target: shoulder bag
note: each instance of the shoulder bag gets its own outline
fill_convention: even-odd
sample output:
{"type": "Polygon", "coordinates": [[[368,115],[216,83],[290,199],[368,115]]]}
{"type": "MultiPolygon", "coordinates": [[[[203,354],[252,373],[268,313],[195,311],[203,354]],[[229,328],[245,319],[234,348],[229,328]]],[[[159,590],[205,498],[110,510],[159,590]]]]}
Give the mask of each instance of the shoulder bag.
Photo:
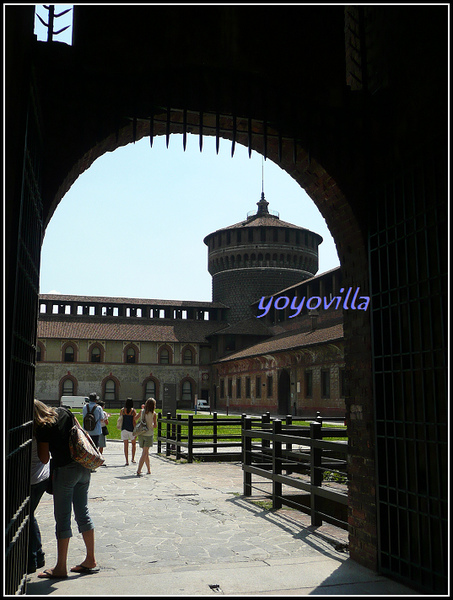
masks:
{"type": "Polygon", "coordinates": [[[80,425],[74,415],[70,413],[73,419],[73,425],[69,433],[69,447],[72,459],[84,467],[92,470],[102,465],[105,461],[89,435],[84,430],[80,425]]]}
{"type": "Polygon", "coordinates": [[[117,421],[117,429],[120,430],[122,429],[123,418],[123,414],[120,414],[117,421]]]}
{"type": "Polygon", "coordinates": [[[144,416],[144,411],[142,410],[140,414],[140,419],[137,423],[133,431],[133,435],[136,436],[147,432],[148,430],[148,426],[145,420],[142,420],[144,416]]]}

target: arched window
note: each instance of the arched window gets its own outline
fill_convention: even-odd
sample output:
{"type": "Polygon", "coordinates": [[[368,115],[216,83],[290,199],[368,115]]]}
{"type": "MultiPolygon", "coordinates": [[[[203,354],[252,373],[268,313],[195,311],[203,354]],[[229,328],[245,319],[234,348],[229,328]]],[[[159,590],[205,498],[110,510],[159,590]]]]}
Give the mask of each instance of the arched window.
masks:
{"type": "Polygon", "coordinates": [[[99,347],[97,346],[96,346],[91,349],[91,353],[90,360],[92,363],[97,363],[101,362],[101,351],[99,347]]]}
{"type": "Polygon", "coordinates": [[[105,382],[104,393],[104,400],[106,401],[115,400],[116,398],[116,383],[113,379],[109,379],[105,382]]]}
{"type": "Polygon", "coordinates": [[[148,399],[150,397],[154,397],[157,401],[156,394],[156,383],[154,380],[150,379],[146,382],[145,386],[144,395],[144,400],[148,399]]]}
{"type": "Polygon", "coordinates": [[[70,345],[67,345],[64,350],[64,362],[74,362],[75,356],[74,347],[70,345]]]}
{"type": "Polygon", "coordinates": [[[126,355],[126,362],[129,364],[134,364],[136,361],[136,355],[135,350],[133,347],[129,347],[127,350],[126,355]]]}
{"type": "Polygon", "coordinates": [[[161,347],[159,351],[159,358],[158,362],[161,364],[171,364],[172,360],[172,355],[170,349],[167,347],[161,347]]]}
{"type": "Polygon", "coordinates": [[[72,379],[68,378],[63,381],[62,390],[62,396],[70,396],[74,395],[74,382],[72,379]]]}
{"type": "Polygon", "coordinates": [[[193,363],[193,354],[191,350],[192,349],[186,348],[183,353],[183,364],[188,365],[194,364],[193,363]]]}
{"type": "Polygon", "coordinates": [[[182,395],[181,399],[184,401],[192,401],[192,383],[188,380],[187,380],[183,382],[182,389],[182,395]]]}

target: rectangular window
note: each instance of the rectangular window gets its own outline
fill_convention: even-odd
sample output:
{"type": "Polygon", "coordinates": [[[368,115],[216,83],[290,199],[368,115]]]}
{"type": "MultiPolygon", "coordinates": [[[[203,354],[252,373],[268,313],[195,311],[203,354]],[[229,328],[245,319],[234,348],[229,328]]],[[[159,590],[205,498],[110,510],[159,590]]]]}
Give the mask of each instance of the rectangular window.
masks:
{"type": "Polygon", "coordinates": [[[231,398],[232,396],[232,380],[230,377],[228,380],[228,397],[231,398]]]}
{"type": "Polygon", "coordinates": [[[267,379],[267,397],[269,398],[273,397],[273,378],[272,376],[268,376],[267,379]]]}
{"type": "Polygon", "coordinates": [[[237,378],[236,381],[236,398],[241,398],[241,378],[237,378]]]}
{"type": "Polygon", "coordinates": [[[305,396],[306,398],[310,398],[312,397],[313,389],[313,375],[312,371],[305,371],[305,396]]]}
{"type": "Polygon", "coordinates": [[[322,370],[321,373],[321,397],[324,398],[330,398],[330,371],[328,370],[322,370]]]}
{"type": "Polygon", "coordinates": [[[257,398],[261,398],[261,377],[257,376],[256,378],[255,385],[255,394],[257,398]]]}
{"type": "Polygon", "coordinates": [[[224,383],[224,379],[221,379],[220,382],[220,398],[224,398],[225,394],[224,383]]]}
{"type": "Polygon", "coordinates": [[[246,377],[246,398],[250,398],[251,394],[251,382],[250,377],[246,377]]]}

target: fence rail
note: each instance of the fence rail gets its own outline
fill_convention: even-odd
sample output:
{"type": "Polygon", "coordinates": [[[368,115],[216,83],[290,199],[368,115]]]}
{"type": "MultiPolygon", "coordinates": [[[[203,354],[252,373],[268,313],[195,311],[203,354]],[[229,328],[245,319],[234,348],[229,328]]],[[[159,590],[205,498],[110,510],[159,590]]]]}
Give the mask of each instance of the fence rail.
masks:
{"type": "Polygon", "coordinates": [[[242,430],[243,442],[243,496],[252,496],[252,489],[264,484],[258,478],[272,484],[272,490],[266,494],[272,498],[272,506],[276,509],[286,505],[311,514],[311,524],[316,527],[326,521],[344,529],[348,529],[347,518],[347,506],[348,498],[346,484],[326,484],[327,474],[346,479],[347,453],[347,444],[343,441],[328,441],[324,438],[345,436],[344,429],[322,428],[322,423],[312,422],[309,427],[299,427],[295,425],[283,425],[282,421],[276,419],[261,430],[254,429],[249,419],[245,418],[242,430]],[[255,487],[251,482],[255,476],[255,487]]]}
{"type": "Polygon", "coordinates": [[[211,418],[195,418],[193,414],[183,417],[180,413],[174,418],[169,412],[165,417],[159,412],[158,417],[157,453],[161,454],[164,443],[166,456],[175,455],[177,459],[185,458],[190,463],[196,458],[207,460],[242,460],[242,425],[245,415],[234,418],[223,418],[214,413],[211,418]],[[236,428],[236,433],[229,431],[225,433],[225,427],[236,428]],[[196,433],[201,430],[209,433],[196,433]]]}

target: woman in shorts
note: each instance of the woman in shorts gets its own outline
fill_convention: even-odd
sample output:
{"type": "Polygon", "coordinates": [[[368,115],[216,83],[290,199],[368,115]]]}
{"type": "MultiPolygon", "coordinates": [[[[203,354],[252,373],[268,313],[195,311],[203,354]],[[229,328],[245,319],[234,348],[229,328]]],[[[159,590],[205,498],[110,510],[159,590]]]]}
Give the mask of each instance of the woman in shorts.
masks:
{"type": "Polygon", "coordinates": [[[121,433],[121,438],[124,444],[124,453],[126,461],[126,466],[129,465],[128,458],[128,448],[129,440],[131,441],[132,451],[132,463],[135,463],[136,443],[136,439],[133,432],[136,422],[137,413],[133,407],[133,400],[127,397],[125,405],[121,410],[120,413],[123,417],[121,433]]]}
{"type": "Polygon", "coordinates": [[[155,411],[156,403],[155,398],[148,398],[143,409],[141,411],[139,419],[147,423],[148,429],[147,431],[140,434],[137,437],[139,444],[142,449],[142,454],[139,460],[137,472],[137,476],[141,476],[141,470],[144,464],[146,464],[148,474],[151,474],[149,455],[149,448],[153,446],[153,441],[154,429],[157,428],[157,415],[155,411]]]}

